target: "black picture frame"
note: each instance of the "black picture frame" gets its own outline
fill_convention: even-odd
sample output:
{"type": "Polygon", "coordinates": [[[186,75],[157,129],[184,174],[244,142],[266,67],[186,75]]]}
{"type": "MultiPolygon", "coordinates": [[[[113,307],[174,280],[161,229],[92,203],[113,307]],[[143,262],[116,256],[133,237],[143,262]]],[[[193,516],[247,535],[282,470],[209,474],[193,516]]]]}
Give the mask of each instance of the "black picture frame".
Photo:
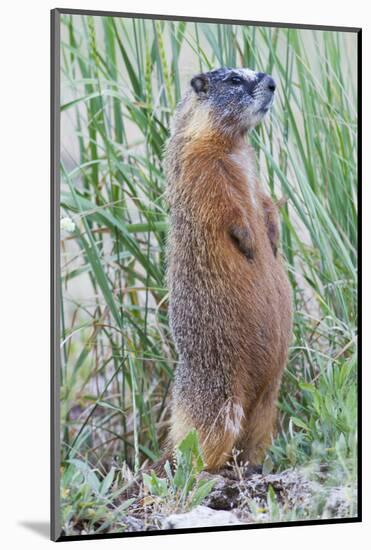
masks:
{"type": "MultiPolygon", "coordinates": [[[[138,18],[171,21],[181,21],[207,23],[221,23],[239,25],[348,32],[357,34],[357,75],[358,97],[357,103],[358,125],[357,129],[358,149],[358,205],[362,205],[362,192],[361,188],[362,168],[362,28],[337,26],[228,19],[206,18],[187,16],[133,13],[59,8],[54,8],[51,12],[51,137],[50,157],[51,161],[51,185],[50,190],[51,210],[51,297],[50,337],[51,341],[51,422],[50,426],[51,454],[51,539],[58,542],[80,540],[120,538],[171,534],[262,529],[292,526],[304,526],[330,524],[353,523],[362,521],[362,430],[361,421],[362,395],[361,346],[358,347],[358,426],[359,432],[358,455],[358,517],[239,525],[165,530],[142,532],[115,533],[71,536],[61,535],[61,528],[59,520],[60,501],[59,494],[60,474],[60,421],[59,402],[60,380],[60,350],[59,346],[60,324],[59,318],[60,314],[60,228],[59,224],[60,214],[60,175],[59,171],[60,157],[60,21],[61,15],[107,16],[121,18],[138,18]]],[[[362,286],[361,275],[362,259],[358,254],[358,317],[361,318],[361,302],[362,286]]],[[[359,252],[362,246],[362,237],[361,230],[362,216],[360,211],[358,221],[359,252]]],[[[359,336],[362,340],[362,326],[358,320],[359,336]]]]}

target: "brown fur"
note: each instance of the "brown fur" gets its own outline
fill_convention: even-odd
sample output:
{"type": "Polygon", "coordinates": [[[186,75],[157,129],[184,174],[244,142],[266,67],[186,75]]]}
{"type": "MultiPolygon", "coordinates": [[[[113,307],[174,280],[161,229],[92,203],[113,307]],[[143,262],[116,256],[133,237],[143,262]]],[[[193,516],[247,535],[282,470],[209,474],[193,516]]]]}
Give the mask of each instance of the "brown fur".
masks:
{"type": "Polygon", "coordinates": [[[166,154],[168,197],[171,210],[168,256],[168,282],[170,293],[170,322],[180,361],[175,376],[172,400],[172,416],[167,453],[171,451],[192,428],[198,428],[205,461],[209,470],[219,469],[229,459],[233,448],[242,449],[242,458],[254,465],[261,462],[273,436],[276,413],[276,402],[291,337],[291,291],[278,249],[279,230],[277,209],[270,198],[264,194],[254,173],[254,155],[241,134],[221,133],[208,106],[200,104],[193,95],[188,94],[179,108],[166,154]]]}

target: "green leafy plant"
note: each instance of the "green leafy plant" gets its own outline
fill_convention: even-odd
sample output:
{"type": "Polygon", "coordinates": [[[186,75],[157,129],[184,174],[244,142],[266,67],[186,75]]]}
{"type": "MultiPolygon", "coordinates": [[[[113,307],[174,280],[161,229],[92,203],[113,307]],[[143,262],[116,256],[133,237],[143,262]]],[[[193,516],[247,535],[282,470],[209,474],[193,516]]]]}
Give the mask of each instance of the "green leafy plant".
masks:
{"type": "Polygon", "coordinates": [[[168,505],[168,501],[172,503],[172,509],[178,511],[184,511],[189,510],[198,505],[207,497],[215,484],[216,480],[198,479],[199,474],[203,471],[205,465],[203,461],[201,448],[199,442],[198,434],[196,430],[191,430],[177,447],[174,453],[175,471],[173,475],[169,462],[166,463],[165,467],[167,478],[159,478],[153,470],[150,474],[143,473],[143,479],[144,485],[151,495],[158,497],[168,505]]]}
{"type": "Polygon", "coordinates": [[[104,476],[91,467],[84,461],[77,459],[71,459],[66,467],[62,469],[61,482],[61,521],[65,535],[72,535],[83,531],[85,534],[107,532],[108,528],[115,530],[125,530],[125,524],[123,520],[126,511],[134,501],[134,498],[121,501],[118,505],[118,500],[126,488],[119,473],[113,468],[104,476]]]}

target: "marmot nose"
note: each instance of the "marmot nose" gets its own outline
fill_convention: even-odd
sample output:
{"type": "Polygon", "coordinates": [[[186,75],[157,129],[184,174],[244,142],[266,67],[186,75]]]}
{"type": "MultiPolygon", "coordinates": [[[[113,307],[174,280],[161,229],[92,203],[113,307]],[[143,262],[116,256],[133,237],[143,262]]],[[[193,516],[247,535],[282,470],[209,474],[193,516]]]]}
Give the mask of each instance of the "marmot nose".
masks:
{"type": "Polygon", "coordinates": [[[274,80],[271,76],[267,76],[266,79],[266,85],[269,90],[273,93],[274,92],[276,88],[276,84],[274,80]]]}

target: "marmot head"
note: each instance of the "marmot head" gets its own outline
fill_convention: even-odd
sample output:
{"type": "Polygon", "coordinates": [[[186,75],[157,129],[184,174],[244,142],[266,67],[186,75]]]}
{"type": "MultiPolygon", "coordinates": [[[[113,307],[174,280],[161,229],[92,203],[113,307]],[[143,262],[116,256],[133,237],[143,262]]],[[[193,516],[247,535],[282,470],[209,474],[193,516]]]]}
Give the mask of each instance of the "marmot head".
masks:
{"type": "Polygon", "coordinates": [[[273,102],[276,85],[272,77],[264,73],[258,72],[245,68],[240,69],[226,68],[222,68],[195,75],[191,81],[191,92],[195,97],[199,106],[203,105],[208,111],[213,127],[230,134],[243,133],[255,127],[269,110],[273,102]]]}

